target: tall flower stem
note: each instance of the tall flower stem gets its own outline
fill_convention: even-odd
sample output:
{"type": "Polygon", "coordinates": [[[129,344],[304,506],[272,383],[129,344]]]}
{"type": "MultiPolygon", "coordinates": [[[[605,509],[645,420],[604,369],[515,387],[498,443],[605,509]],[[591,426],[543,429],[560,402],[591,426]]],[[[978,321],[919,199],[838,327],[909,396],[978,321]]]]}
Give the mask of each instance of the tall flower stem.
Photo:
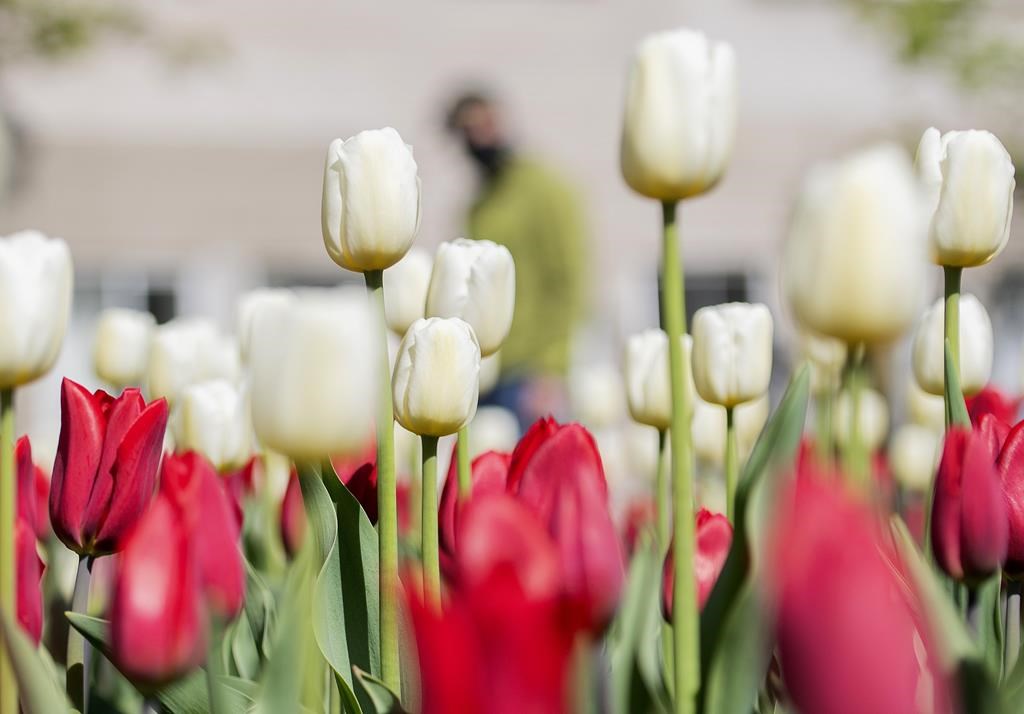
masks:
{"type": "MultiPolygon", "coordinates": [[[[954,366],[959,374],[960,351],[959,346],[959,306],[961,287],[962,267],[944,266],[944,339],[949,341],[954,366]]],[[[949,392],[949,385],[945,383],[944,398],[947,429],[950,425],[952,420],[952,396],[949,392]]],[[[948,368],[946,361],[949,357],[944,353],[944,368],[948,368]]],[[[956,398],[962,398],[961,394],[956,398]]]]}
{"type": "Polygon", "coordinates": [[[367,288],[371,295],[377,317],[378,338],[380,347],[380,367],[377,424],[378,522],[379,564],[379,587],[380,599],[379,616],[382,680],[394,692],[401,691],[398,631],[398,533],[396,483],[394,456],[394,424],[390,367],[384,311],[383,270],[367,271],[364,275],[367,288]]]}
{"type": "Polygon", "coordinates": [[[823,463],[830,463],[833,456],[833,403],[834,399],[833,388],[822,390],[816,397],[816,442],[818,456],[823,463]]]}
{"type": "MultiPolygon", "coordinates": [[[[66,691],[72,703],[79,712],[87,713],[89,695],[88,658],[88,645],[82,635],[75,628],[69,628],[67,641],[66,672],[66,691]]],[[[87,614],[93,558],[83,555],[79,561],[72,599],[71,608],[74,613],[87,614]]]]}
{"type": "Polygon", "coordinates": [[[471,461],[469,451],[469,427],[468,424],[459,430],[457,438],[457,452],[458,500],[460,503],[466,501],[470,498],[472,490],[471,469],[471,461]]]}
{"type": "Polygon", "coordinates": [[[849,433],[845,435],[845,444],[843,456],[844,466],[848,476],[857,487],[867,491],[870,485],[869,459],[861,428],[865,376],[863,367],[865,348],[863,344],[851,346],[845,379],[846,396],[849,401],[850,409],[848,425],[849,433]]]}
{"type": "Polygon", "coordinates": [[[730,522],[734,524],[735,514],[735,508],[734,504],[738,475],[738,453],[736,437],[735,416],[735,407],[726,407],[726,421],[727,425],[725,459],[726,493],[726,515],[730,522]]]}
{"type": "Polygon", "coordinates": [[[695,700],[700,678],[700,661],[699,626],[695,579],[693,569],[694,547],[694,531],[690,431],[688,421],[689,407],[681,337],[686,330],[683,273],[676,218],[677,206],[676,202],[663,202],[662,310],[663,326],[668,336],[672,409],[670,434],[672,475],[674,576],[673,611],[674,694],[675,714],[692,714],[695,710],[695,700]]]}
{"type": "MultiPolygon", "coordinates": [[[[12,388],[0,390],[0,609],[7,613],[14,613],[16,604],[15,575],[16,571],[14,539],[15,511],[17,499],[14,454],[14,393],[12,388]]],[[[0,714],[18,714],[18,693],[11,662],[6,647],[0,647],[0,714]]]]}
{"type": "Polygon", "coordinates": [[[669,499],[668,482],[668,457],[669,431],[665,429],[658,429],[658,453],[655,488],[656,520],[656,539],[659,556],[664,556],[667,550],[670,532],[669,527],[671,512],[671,503],[669,499]]]}
{"type": "Polygon", "coordinates": [[[206,673],[210,710],[210,714],[226,714],[229,710],[229,704],[225,700],[225,693],[220,678],[226,674],[221,656],[223,636],[225,630],[223,624],[214,616],[210,621],[209,636],[209,646],[206,665],[206,673]]]}
{"type": "Polygon", "coordinates": [[[421,542],[423,562],[423,586],[425,600],[435,606],[440,606],[440,577],[438,527],[437,484],[437,456],[438,438],[430,436],[422,436],[422,483],[421,506],[421,542]]]}

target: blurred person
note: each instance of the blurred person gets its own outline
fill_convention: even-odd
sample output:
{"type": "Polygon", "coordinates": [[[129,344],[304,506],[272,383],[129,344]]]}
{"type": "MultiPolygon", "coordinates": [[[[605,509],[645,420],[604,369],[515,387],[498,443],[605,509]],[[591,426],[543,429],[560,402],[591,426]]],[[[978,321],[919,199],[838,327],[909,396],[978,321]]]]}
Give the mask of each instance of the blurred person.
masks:
{"type": "Polygon", "coordinates": [[[523,429],[544,414],[562,415],[567,405],[565,379],[568,370],[573,333],[585,316],[589,247],[581,208],[575,187],[542,160],[519,153],[506,133],[501,110],[486,92],[466,92],[452,102],[446,118],[447,129],[462,141],[465,151],[478,170],[479,182],[465,219],[469,237],[494,241],[507,247],[516,263],[516,305],[511,330],[501,349],[501,375],[498,386],[481,402],[505,407],[515,412],[523,429]]]}

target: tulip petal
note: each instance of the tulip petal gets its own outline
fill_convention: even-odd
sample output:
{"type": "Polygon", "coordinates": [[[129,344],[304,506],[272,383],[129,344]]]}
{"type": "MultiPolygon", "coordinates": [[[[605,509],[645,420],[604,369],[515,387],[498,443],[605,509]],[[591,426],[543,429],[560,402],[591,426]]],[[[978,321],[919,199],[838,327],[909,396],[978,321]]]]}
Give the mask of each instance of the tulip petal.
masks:
{"type": "Polygon", "coordinates": [[[961,494],[960,528],[961,560],[966,576],[984,578],[997,570],[1006,558],[1008,538],[1008,523],[1005,504],[998,483],[996,469],[987,443],[982,438],[975,438],[968,441],[963,461],[961,494]]]}

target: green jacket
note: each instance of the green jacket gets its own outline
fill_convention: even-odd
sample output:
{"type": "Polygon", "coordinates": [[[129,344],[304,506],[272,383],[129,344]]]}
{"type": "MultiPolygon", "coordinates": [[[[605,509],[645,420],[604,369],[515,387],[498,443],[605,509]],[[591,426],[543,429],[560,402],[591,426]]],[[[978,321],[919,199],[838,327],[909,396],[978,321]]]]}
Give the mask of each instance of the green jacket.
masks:
{"type": "Polygon", "coordinates": [[[496,178],[484,187],[468,212],[469,237],[489,240],[505,245],[510,251],[516,264],[516,306],[510,334],[501,350],[502,372],[505,376],[564,375],[568,368],[571,337],[586,308],[586,281],[589,265],[582,212],[574,189],[546,167],[526,158],[514,157],[496,178]]]}

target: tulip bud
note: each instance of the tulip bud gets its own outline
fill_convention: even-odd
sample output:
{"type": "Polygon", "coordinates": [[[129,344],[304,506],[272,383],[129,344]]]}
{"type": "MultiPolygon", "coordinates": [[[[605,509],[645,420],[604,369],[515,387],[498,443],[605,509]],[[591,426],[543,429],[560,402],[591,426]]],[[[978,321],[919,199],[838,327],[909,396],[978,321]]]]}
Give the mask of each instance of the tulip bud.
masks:
{"type": "Polygon", "coordinates": [[[893,146],[880,146],[847,158],[838,163],[816,169],[807,179],[796,207],[783,257],[783,289],[798,320],[807,329],[851,343],[888,341],[900,335],[917,316],[923,298],[927,275],[926,231],[921,198],[912,167],[904,152],[893,146]]]}
{"type": "Polygon", "coordinates": [[[945,406],[943,397],[927,393],[919,387],[915,379],[907,379],[906,409],[909,419],[914,423],[931,429],[942,433],[945,429],[945,406]]]}
{"type": "Polygon", "coordinates": [[[237,346],[234,341],[220,333],[212,321],[199,318],[178,318],[158,327],[153,335],[148,364],[148,383],[150,396],[166,398],[173,405],[187,386],[202,381],[221,378],[237,382],[241,375],[240,359],[237,346]]]}
{"type": "Polygon", "coordinates": [[[872,510],[849,496],[838,479],[812,475],[795,479],[779,501],[781,508],[770,519],[775,528],[768,541],[768,566],[764,569],[776,610],[775,631],[782,673],[794,711],[839,714],[926,711],[947,714],[952,711],[952,690],[933,637],[921,615],[925,608],[914,586],[903,575],[890,542],[882,536],[884,526],[875,519],[872,510]]]}
{"type": "Polygon", "coordinates": [[[297,460],[318,461],[330,455],[360,453],[371,437],[372,419],[367,416],[375,413],[377,376],[376,326],[365,294],[343,291],[311,291],[283,303],[269,306],[253,323],[251,351],[251,392],[253,425],[257,436],[262,443],[297,460]]]}
{"type": "Polygon", "coordinates": [[[626,183],[640,195],[663,201],[676,201],[707,192],[721,179],[731,156],[735,135],[737,94],[736,63],[732,47],[722,42],[711,42],[701,33],[685,29],[651,34],[637,47],[628,76],[620,158],[621,170],[626,183]]]}
{"type": "Polygon", "coordinates": [[[699,395],[706,401],[728,407],[753,400],[767,393],[771,376],[773,324],[770,312],[764,304],[730,303],[700,309],[694,314],[692,364],[694,384],[699,395]]]}
{"type": "MultiPolygon", "coordinates": [[[[964,293],[959,300],[959,328],[960,350],[959,369],[961,390],[968,395],[977,394],[988,382],[991,374],[993,359],[993,331],[991,321],[983,305],[974,295],[964,293]]],[[[915,380],[924,391],[936,395],[944,394],[944,343],[944,302],[940,297],[923,315],[914,336],[913,347],[913,365],[915,380]]]]}
{"type": "Polygon", "coordinates": [[[1019,422],[1008,434],[999,453],[996,464],[1008,517],[1008,548],[1006,561],[1003,568],[1004,574],[1017,580],[1024,578],[1024,422],[1019,422]]]}
{"type": "Polygon", "coordinates": [[[428,291],[433,265],[430,255],[424,250],[414,247],[406,253],[404,257],[384,272],[383,280],[385,301],[385,315],[388,327],[400,338],[416,320],[424,318],[428,291]]]}
{"type": "Polygon", "coordinates": [[[479,392],[481,396],[485,395],[492,391],[498,383],[501,375],[501,361],[500,352],[495,352],[494,354],[481,358],[479,385],[479,392]]]}
{"type": "Polygon", "coordinates": [[[393,378],[393,397],[395,418],[403,427],[417,434],[438,437],[455,433],[472,419],[477,407],[480,360],[480,348],[471,326],[459,318],[431,318],[414,322],[403,339],[397,355],[393,378]]]}
{"type": "MultiPolygon", "coordinates": [[[[669,376],[669,346],[667,334],[660,329],[649,329],[632,336],[628,339],[625,357],[625,371],[629,411],[635,421],[664,430],[669,428],[671,421],[671,392],[669,376]]],[[[691,363],[692,337],[684,334],[681,338],[684,368],[690,387],[689,394],[696,394],[689,368],[691,363]]],[[[692,408],[692,399],[688,404],[692,408]]]]}
{"type": "Polygon", "coordinates": [[[236,314],[236,331],[241,361],[247,365],[250,359],[253,323],[257,316],[263,313],[271,305],[287,303],[293,296],[290,290],[278,288],[260,288],[243,294],[237,303],[236,314]]]}
{"type": "MultiPolygon", "coordinates": [[[[508,469],[511,458],[511,453],[488,451],[473,459],[471,467],[472,499],[473,503],[491,496],[505,493],[508,469]]],[[[457,459],[452,459],[439,501],[439,538],[441,546],[450,554],[456,554],[456,537],[459,530],[459,522],[465,504],[459,504],[458,492],[457,459]]]]}
{"type": "MultiPolygon", "coordinates": [[[[727,419],[725,407],[698,399],[695,403],[695,411],[691,426],[693,443],[696,455],[705,462],[721,466],[724,462],[727,433],[727,419]]],[[[742,404],[734,408],[734,425],[736,432],[738,454],[742,460],[750,453],[768,419],[770,408],[768,397],[764,396],[754,401],[742,404]]]]}
{"type": "Polygon", "coordinates": [[[94,394],[72,380],[64,379],[61,390],[61,427],[57,455],[54,463],[49,504],[50,520],[57,536],[66,546],[80,555],[99,556],[118,551],[125,536],[135,525],[153,496],[168,414],[167,402],[162,399],[146,404],[138,389],[128,388],[116,399],[99,390],[94,394]]]}
{"type": "MultiPolygon", "coordinates": [[[[875,389],[865,388],[860,391],[858,422],[860,443],[871,453],[882,447],[888,433],[889,425],[889,411],[885,397],[875,389]]],[[[844,391],[840,394],[835,411],[835,424],[836,438],[840,446],[844,446],[852,440],[853,417],[853,401],[848,391],[844,391]]]]}
{"type": "MultiPolygon", "coordinates": [[[[696,515],[695,544],[693,566],[697,586],[698,606],[702,611],[724,566],[732,543],[733,529],[729,521],[724,515],[701,508],[696,515]]],[[[667,621],[672,622],[674,583],[674,560],[671,548],[664,561],[662,587],[662,601],[663,613],[667,621]]]]}
{"type": "Polygon", "coordinates": [[[933,480],[941,451],[940,437],[939,433],[929,428],[915,424],[906,424],[896,431],[889,448],[889,460],[893,474],[900,485],[910,491],[927,493],[933,480]]]}
{"type": "Polygon", "coordinates": [[[835,390],[839,386],[842,370],[846,362],[847,352],[847,345],[843,341],[806,330],[801,330],[799,338],[800,353],[810,366],[811,389],[813,393],[818,394],[835,390]]]}
{"type": "Polygon", "coordinates": [[[1000,444],[982,430],[974,431],[960,427],[953,427],[947,433],[934,489],[931,538],[937,564],[952,578],[970,583],[978,583],[996,571],[1006,559],[1009,535],[1007,514],[995,464],[1000,444]]]}
{"type": "Polygon", "coordinates": [[[359,272],[385,269],[397,263],[408,252],[418,230],[420,217],[421,189],[412,147],[404,143],[397,131],[389,127],[384,129],[363,131],[344,141],[334,138],[328,149],[324,172],[322,211],[322,228],[324,241],[328,254],[340,267],[359,272]]]}
{"type": "Polygon", "coordinates": [[[15,584],[16,594],[16,614],[18,623],[37,646],[41,640],[43,623],[43,596],[41,582],[45,566],[38,554],[36,537],[32,525],[22,517],[16,517],[14,527],[14,540],[16,568],[15,584]]]}
{"type": "Polygon", "coordinates": [[[988,131],[951,131],[941,135],[935,127],[925,131],[920,143],[916,160],[917,170],[927,190],[931,213],[930,241],[934,260],[939,265],[965,267],[980,266],[988,262],[1002,251],[1009,238],[1015,186],[1015,167],[1009,154],[997,138],[988,131]]]}
{"type": "Polygon", "coordinates": [[[195,450],[206,457],[218,471],[224,472],[239,468],[248,461],[253,451],[253,441],[248,396],[245,390],[226,380],[211,380],[191,385],[184,390],[173,422],[175,442],[179,451],[195,450]]]}
{"type": "Polygon", "coordinates": [[[303,499],[297,473],[293,471],[290,476],[283,500],[281,504],[280,521],[281,538],[285,551],[289,558],[294,558],[298,553],[304,540],[307,525],[303,499]]]}
{"type": "Polygon", "coordinates": [[[37,520],[37,504],[35,496],[35,468],[32,458],[31,444],[28,436],[22,436],[16,441],[14,455],[15,463],[17,504],[15,513],[16,517],[23,520],[35,530],[37,520]]]}
{"type": "Polygon", "coordinates": [[[199,572],[186,521],[187,514],[171,498],[160,494],[127,539],[118,563],[110,614],[112,657],[121,672],[137,685],[147,689],[156,689],[184,675],[203,663],[206,652],[206,612],[201,594],[199,572]]]}
{"type": "Polygon", "coordinates": [[[0,323],[3,327],[3,338],[0,342],[0,388],[9,389],[34,381],[49,371],[57,359],[66,330],[71,307],[73,274],[71,254],[66,243],[60,239],[48,239],[37,231],[23,231],[0,239],[0,285],[4,285],[4,299],[0,301],[0,323]]]}
{"type": "Polygon", "coordinates": [[[459,238],[442,244],[437,250],[426,303],[426,315],[430,317],[457,317],[463,319],[473,328],[481,347],[481,355],[486,356],[496,353],[508,335],[513,319],[516,286],[514,261],[508,249],[490,241],[459,238]]]}
{"type": "Polygon", "coordinates": [[[155,319],[151,313],[128,309],[112,308],[102,311],[97,325],[93,357],[96,375],[107,383],[119,387],[140,384],[146,372],[151,339],[155,328],[155,319]]]}

